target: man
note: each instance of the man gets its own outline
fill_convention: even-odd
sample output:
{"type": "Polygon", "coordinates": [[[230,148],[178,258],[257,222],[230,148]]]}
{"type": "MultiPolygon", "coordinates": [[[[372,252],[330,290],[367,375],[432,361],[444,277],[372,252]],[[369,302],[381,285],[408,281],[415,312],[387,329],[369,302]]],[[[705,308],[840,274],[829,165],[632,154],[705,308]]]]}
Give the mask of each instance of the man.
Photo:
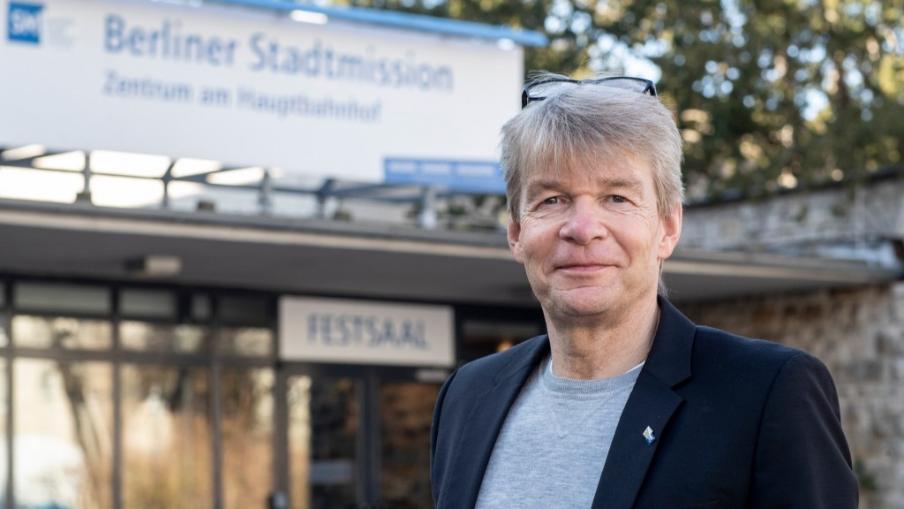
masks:
{"type": "Polygon", "coordinates": [[[606,508],[856,508],[857,485],[840,422],[837,396],[828,370],[812,356],[774,343],[747,339],[693,324],[658,293],[662,265],[678,243],[682,224],[681,139],[671,114],[659,101],[652,83],[634,77],[579,81],[546,74],[524,89],[521,112],[503,127],[502,153],[511,217],[507,236],[515,259],[523,265],[544,313],[548,334],[458,368],[441,390],[433,418],[431,472],[435,504],[439,508],[606,508]]]}

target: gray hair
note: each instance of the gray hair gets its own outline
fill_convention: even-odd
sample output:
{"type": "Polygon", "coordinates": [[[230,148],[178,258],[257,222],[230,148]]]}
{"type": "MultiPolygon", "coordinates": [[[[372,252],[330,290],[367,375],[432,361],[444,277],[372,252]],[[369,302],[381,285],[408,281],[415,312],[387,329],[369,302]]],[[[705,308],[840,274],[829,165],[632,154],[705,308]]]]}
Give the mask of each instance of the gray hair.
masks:
{"type": "MultiPolygon", "coordinates": [[[[681,177],[682,143],[672,112],[656,97],[634,91],[601,84],[564,84],[544,90],[544,100],[532,102],[502,127],[501,163],[505,172],[509,212],[514,220],[519,220],[523,177],[541,167],[556,168],[588,158],[608,157],[627,154],[645,157],[652,165],[659,214],[664,218],[683,202],[683,188],[681,177]]],[[[568,77],[549,73],[533,75],[531,82],[568,77]]]]}

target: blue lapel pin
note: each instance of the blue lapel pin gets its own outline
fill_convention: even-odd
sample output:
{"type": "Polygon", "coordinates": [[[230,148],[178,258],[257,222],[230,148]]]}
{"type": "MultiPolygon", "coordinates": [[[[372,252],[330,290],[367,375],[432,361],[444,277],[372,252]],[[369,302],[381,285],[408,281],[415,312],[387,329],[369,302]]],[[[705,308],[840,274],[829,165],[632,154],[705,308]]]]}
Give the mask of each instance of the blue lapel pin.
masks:
{"type": "Polygon", "coordinates": [[[643,434],[642,434],[648,445],[652,445],[656,438],[652,429],[650,426],[647,426],[643,432],[643,434]]]}

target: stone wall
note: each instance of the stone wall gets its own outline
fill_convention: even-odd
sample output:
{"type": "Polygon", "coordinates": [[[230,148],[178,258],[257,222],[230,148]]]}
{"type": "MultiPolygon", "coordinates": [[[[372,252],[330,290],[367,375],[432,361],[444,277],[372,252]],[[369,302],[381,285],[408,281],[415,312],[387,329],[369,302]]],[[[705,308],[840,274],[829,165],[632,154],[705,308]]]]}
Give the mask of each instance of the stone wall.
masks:
{"type": "Polygon", "coordinates": [[[769,339],[808,351],[826,363],[833,375],[838,388],[844,426],[861,484],[861,509],[904,509],[904,281],[888,285],[842,290],[827,290],[801,295],[770,295],[719,302],[682,304],[681,309],[694,321],[753,337],[769,339]]]}
{"type": "Polygon", "coordinates": [[[731,202],[686,208],[681,243],[682,247],[713,250],[738,249],[761,251],[781,250],[793,245],[856,240],[867,241],[874,239],[904,239],[904,178],[889,178],[864,184],[858,187],[835,187],[818,190],[793,192],[758,201],[731,202]]]}

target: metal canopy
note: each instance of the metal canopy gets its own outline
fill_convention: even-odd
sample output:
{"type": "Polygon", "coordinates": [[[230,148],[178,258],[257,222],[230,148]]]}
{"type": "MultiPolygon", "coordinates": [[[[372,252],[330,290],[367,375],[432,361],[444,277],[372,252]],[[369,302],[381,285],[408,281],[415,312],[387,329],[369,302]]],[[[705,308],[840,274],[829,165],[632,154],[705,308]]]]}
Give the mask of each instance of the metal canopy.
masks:
{"type": "MultiPolygon", "coordinates": [[[[530,306],[536,305],[521,267],[511,259],[502,233],[433,232],[412,228],[371,226],[334,221],[232,216],[209,213],[187,213],[163,210],[109,209],[83,205],[56,205],[0,200],[0,235],[4,247],[0,252],[0,272],[55,277],[147,281],[129,270],[129,261],[150,255],[165,255],[182,260],[179,274],[153,281],[162,283],[262,289],[282,292],[419,301],[530,306]]],[[[892,280],[902,277],[898,271],[871,267],[864,263],[795,258],[775,255],[679,251],[666,263],[665,275],[673,300],[695,301],[753,294],[806,291],[822,288],[852,286],[892,280]]]]}

